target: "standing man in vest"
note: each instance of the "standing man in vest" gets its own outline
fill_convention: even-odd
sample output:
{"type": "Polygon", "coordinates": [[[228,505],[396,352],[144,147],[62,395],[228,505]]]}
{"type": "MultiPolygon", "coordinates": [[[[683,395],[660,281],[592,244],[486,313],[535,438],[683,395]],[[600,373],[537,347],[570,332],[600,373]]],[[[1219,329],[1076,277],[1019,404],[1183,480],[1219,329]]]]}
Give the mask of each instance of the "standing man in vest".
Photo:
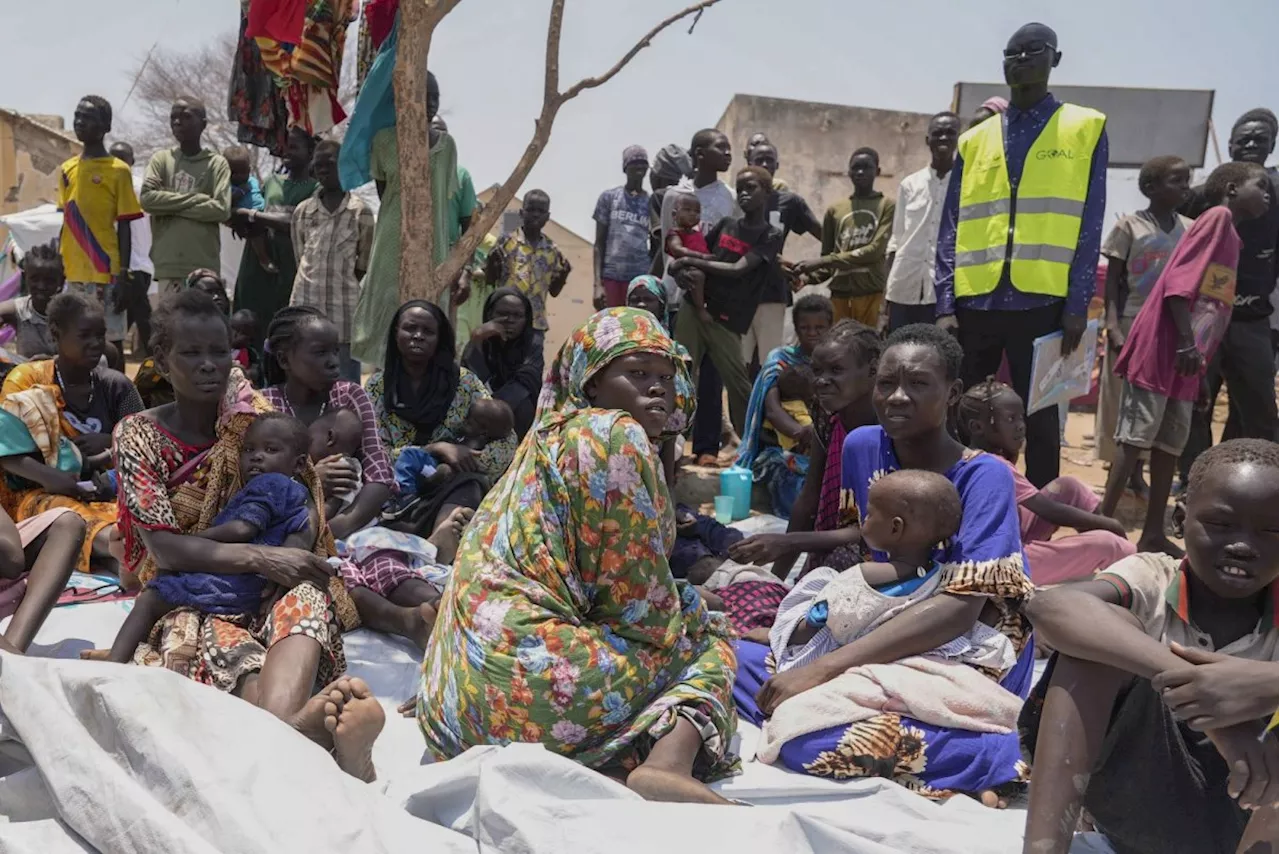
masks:
{"type": "MultiPolygon", "coordinates": [[[[960,139],[939,229],[936,272],[937,324],[957,335],[965,353],[961,378],[968,387],[997,372],[1002,356],[1007,356],[1015,389],[1025,402],[1028,398],[1034,339],[1062,329],[1062,354],[1068,354],[1081,344],[1089,302],[1094,292],[1104,215],[1108,146],[1103,113],[1058,101],[1048,90],[1049,76],[1061,59],[1056,33],[1044,24],[1032,23],[1021,27],[1010,39],[1004,52],[1004,73],[1011,90],[1009,109],[968,130],[960,139]]],[[[1026,417],[1027,478],[1040,488],[1059,475],[1059,431],[1057,407],[1048,407],[1026,417]]]]}

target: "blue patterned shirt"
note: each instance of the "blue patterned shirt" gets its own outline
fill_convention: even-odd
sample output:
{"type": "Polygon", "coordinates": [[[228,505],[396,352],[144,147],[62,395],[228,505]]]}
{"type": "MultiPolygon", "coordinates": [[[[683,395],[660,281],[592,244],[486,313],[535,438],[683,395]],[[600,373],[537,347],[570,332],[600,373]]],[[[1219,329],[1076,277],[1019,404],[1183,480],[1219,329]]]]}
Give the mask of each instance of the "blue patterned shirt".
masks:
{"type": "MultiPolygon", "coordinates": [[[[997,286],[991,293],[956,299],[954,288],[955,248],[963,160],[958,153],[951,173],[938,236],[935,284],[938,316],[954,315],[957,308],[980,310],[1026,310],[1058,303],[1060,298],[1046,295],[1024,293],[1013,287],[1007,260],[997,286]]],[[[1103,230],[1106,196],[1106,173],[1110,155],[1105,127],[1093,155],[1077,246],[1069,271],[1065,311],[1069,314],[1083,316],[1096,289],[1096,272],[1103,230]]],[[[1061,104],[1051,93],[1029,109],[1023,110],[1011,104],[1001,118],[1008,175],[1011,186],[1017,188],[1029,150],[1061,104]]]]}

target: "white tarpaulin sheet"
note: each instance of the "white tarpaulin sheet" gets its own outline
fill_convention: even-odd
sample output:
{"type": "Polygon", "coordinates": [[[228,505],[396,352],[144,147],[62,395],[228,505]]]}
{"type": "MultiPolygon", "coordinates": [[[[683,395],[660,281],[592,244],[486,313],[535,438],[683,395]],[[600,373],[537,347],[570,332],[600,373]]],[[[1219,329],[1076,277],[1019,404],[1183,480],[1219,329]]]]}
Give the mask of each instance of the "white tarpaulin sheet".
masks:
{"type": "Polygon", "coordinates": [[[371,786],[342,774],[327,753],[252,705],[162,670],[0,655],[0,822],[0,851],[60,854],[85,850],[190,854],[221,852],[413,852],[496,851],[511,854],[649,854],[669,848],[690,851],[886,854],[892,852],[1001,854],[1020,850],[1020,814],[992,812],[963,797],[938,806],[889,783],[868,780],[846,790],[848,798],[799,806],[718,807],[647,803],[609,779],[532,745],[478,748],[451,762],[410,768],[371,786]]]}
{"type": "MultiPolygon", "coordinates": [[[[415,721],[394,715],[395,704],[416,692],[420,654],[407,643],[363,630],[345,636],[349,672],[366,680],[388,712],[386,725],[373,750],[380,782],[369,786],[342,774],[328,755],[271,716],[240,700],[163,671],[74,660],[81,649],[108,646],[132,604],[128,600],[57,607],[47,619],[26,659],[0,655],[0,854],[61,854],[88,851],[178,854],[277,852],[502,852],[506,854],[635,854],[674,851],[780,854],[1018,854],[1025,815],[1021,810],[993,811],[961,796],[939,805],[880,779],[838,782],[802,775],[752,760],[758,729],[742,722],[738,746],[745,772],[713,787],[754,807],[652,804],[641,800],[617,783],[535,746],[476,749],[450,762],[423,766],[423,740],[415,721]]],[[[1102,854],[1106,849],[1077,847],[1078,854],[1102,854]]]]}

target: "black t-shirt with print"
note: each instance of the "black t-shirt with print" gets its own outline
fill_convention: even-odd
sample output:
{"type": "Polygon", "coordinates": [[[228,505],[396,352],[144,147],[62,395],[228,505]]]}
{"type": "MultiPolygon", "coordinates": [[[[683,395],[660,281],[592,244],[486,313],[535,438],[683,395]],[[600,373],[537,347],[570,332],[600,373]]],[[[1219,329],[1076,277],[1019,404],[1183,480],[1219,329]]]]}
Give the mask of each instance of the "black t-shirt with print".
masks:
{"type": "Polygon", "coordinates": [[[64,406],[63,415],[82,433],[111,433],[117,423],[126,416],[143,410],[143,403],[134,383],[121,372],[99,365],[92,370],[93,396],[87,411],[76,410],[69,403],[64,406]]]}
{"type": "MultiPolygon", "coordinates": [[[[790,191],[775,191],[770,194],[768,208],[772,220],[774,210],[782,229],[783,246],[791,233],[803,234],[821,230],[821,223],[802,197],[790,191]]],[[[770,267],[770,275],[760,302],[765,303],[782,303],[786,305],[792,304],[792,296],[779,262],[775,261],[770,267]]]]}
{"type": "Polygon", "coordinates": [[[782,232],[767,223],[761,226],[747,226],[743,218],[727,217],[719,222],[707,236],[707,243],[716,261],[732,263],[749,254],[757,255],[762,261],[743,276],[729,277],[707,274],[704,291],[707,309],[715,319],[737,334],[744,334],[749,328],[783,244],[782,232]]]}

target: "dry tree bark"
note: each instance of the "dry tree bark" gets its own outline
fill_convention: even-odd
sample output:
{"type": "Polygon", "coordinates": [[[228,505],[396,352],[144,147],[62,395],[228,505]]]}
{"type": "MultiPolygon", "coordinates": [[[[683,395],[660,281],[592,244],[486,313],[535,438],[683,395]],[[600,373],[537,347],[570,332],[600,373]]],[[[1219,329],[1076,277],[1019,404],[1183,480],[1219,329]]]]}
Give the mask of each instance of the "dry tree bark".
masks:
{"type": "Polygon", "coordinates": [[[393,76],[396,110],[396,134],[402,197],[400,280],[399,290],[401,301],[417,298],[437,301],[442,289],[434,286],[434,254],[433,205],[431,197],[429,123],[427,112],[427,66],[430,44],[434,29],[461,0],[405,0],[400,7],[401,27],[393,76]]]}
{"type": "Polygon", "coordinates": [[[435,302],[466,265],[483,238],[497,222],[547,145],[556,115],[562,106],[583,92],[606,84],[661,32],[677,22],[717,4],[721,0],[702,0],[664,19],[643,36],[618,62],[599,76],[587,77],[561,92],[559,76],[560,44],[565,0],[552,0],[547,31],[543,101],[532,138],[515,167],[440,266],[433,265],[433,228],[429,162],[429,131],[426,113],[426,71],[431,37],[437,25],[461,0],[406,0],[401,6],[401,30],[394,76],[397,110],[397,139],[402,187],[400,300],[419,298],[435,302]]]}

